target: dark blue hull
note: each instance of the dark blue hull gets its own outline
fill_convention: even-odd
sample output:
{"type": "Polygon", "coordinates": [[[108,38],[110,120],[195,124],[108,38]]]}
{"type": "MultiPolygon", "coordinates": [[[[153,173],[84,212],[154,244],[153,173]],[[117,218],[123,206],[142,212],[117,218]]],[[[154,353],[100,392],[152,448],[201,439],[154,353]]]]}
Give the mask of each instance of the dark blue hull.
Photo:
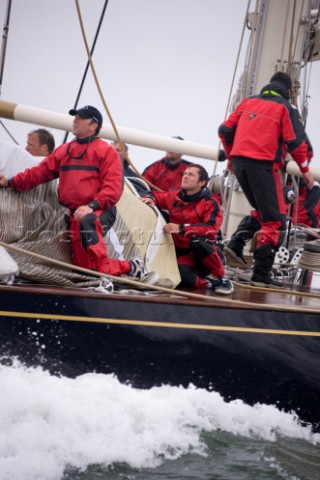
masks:
{"type": "Polygon", "coordinates": [[[227,400],[240,398],[251,405],[257,402],[275,405],[287,411],[295,410],[302,421],[312,423],[315,429],[319,429],[320,371],[320,353],[319,314],[263,309],[224,306],[222,301],[215,304],[178,298],[111,295],[107,296],[97,294],[47,291],[11,287],[0,289],[0,319],[1,355],[9,357],[15,356],[28,365],[41,365],[52,373],[74,376],[87,372],[114,373],[123,382],[130,382],[134,387],[147,388],[157,385],[167,384],[188,386],[192,382],[196,387],[217,390],[227,400]]]}

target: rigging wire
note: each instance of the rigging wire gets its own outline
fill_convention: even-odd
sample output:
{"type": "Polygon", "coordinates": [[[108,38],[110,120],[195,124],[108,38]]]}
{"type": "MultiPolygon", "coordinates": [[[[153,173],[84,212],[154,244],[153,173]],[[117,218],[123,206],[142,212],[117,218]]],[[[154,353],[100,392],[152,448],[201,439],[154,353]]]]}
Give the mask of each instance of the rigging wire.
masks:
{"type": "MultiPolygon", "coordinates": [[[[227,103],[227,107],[225,113],[224,119],[228,118],[227,117],[231,102],[232,94],[234,86],[236,74],[238,69],[241,51],[243,46],[244,36],[245,30],[247,26],[247,21],[251,0],[248,0],[248,2],[244,20],[243,25],[239,46],[234,70],[227,103]]],[[[234,175],[231,175],[231,186],[228,198],[228,202],[227,205],[224,205],[225,211],[224,215],[227,220],[223,223],[222,230],[222,234],[226,235],[231,204],[231,201],[234,189],[235,177],[234,175]]],[[[215,175],[216,170],[217,166],[217,162],[216,160],[213,174],[215,175]]],[[[219,148],[220,148],[221,143],[220,141],[219,148]]]]}
{"type": "Polygon", "coordinates": [[[311,74],[312,68],[312,61],[309,65],[309,68],[307,68],[306,67],[304,77],[305,75],[303,94],[302,93],[301,110],[301,115],[303,122],[304,128],[306,128],[309,106],[309,100],[310,96],[308,93],[310,89],[311,74]]]}
{"type": "MultiPolygon", "coordinates": [[[[280,61],[280,65],[283,65],[284,61],[284,57],[285,41],[286,36],[287,38],[287,33],[289,17],[289,10],[290,6],[291,5],[287,4],[287,11],[285,19],[285,23],[283,31],[282,39],[281,50],[279,61],[280,61]]],[[[291,45],[291,35],[290,36],[290,41],[289,39],[291,45]]],[[[291,49],[291,47],[290,46],[289,49],[289,53],[291,49]]]]}
{"type": "Polygon", "coordinates": [[[8,0],[7,9],[4,26],[3,31],[3,39],[1,49],[1,55],[0,76],[0,97],[1,95],[2,84],[4,68],[6,52],[7,42],[8,38],[9,24],[10,19],[11,9],[12,0],[8,0]]]}
{"type": "MultiPolygon", "coordinates": [[[[232,79],[231,86],[229,91],[229,95],[227,103],[227,107],[225,112],[224,119],[228,118],[227,117],[228,111],[230,107],[232,92],[234,87],[235,79],[239,63],[240,56],[243,44],[244,39],[244,35],[246,28],[247,24],[246,23],[247,18],[251,0],[248,0],[248,2],[244,20],[243,25],[240,41],[237,55],[236,60],[236,62],[232,79]]],[[[216,159],[214,166],[213,175],[217,174],[216,173],[218,163],[218,159],[216,159]]],[[[221,144],[219,141],[218,150],[219,151],[221,144]]]]}
{"type": "MultiPolygon", "coordinates": [[[[93,43],[91,48],[90,55],[92,58],[97,41],[106,10],[108,4],[108,0],[106,0],[102,11],[97,29],[93,43]]],[[[79,101],[88,71],[90,64],[89,60],[88,59],[85,69],[81,83],[79,89],[73,108],[76,109],[77,106],[79,101]]],[[[70,131],[66,131],[65,134],[64,138],[62,143],[66,143],[70,131]]]]}
{"type": "Polygon", "coordinates": [[[231,85],[229,92],[229,95],[227,103],[227,107],[225,113],[224,119],[228,118],[227,117],[231,102],[232,91],[233,91],[235,80],[236,75],[239,63],[241,51],[243,46],[244,36],[245,31],[247,26],[247,20],[250,4],[250,0],[248,0],[248,2],[244,20],[243,25],[240,41],[237,55],[236,60],[236,62],[233,74],[231,85]]]}
{"type": "Polygon", "coordinates": [[[141,174],[136,168],[131,161],[128,155],[121,139],[117,128],[108,107],[101,88],[89,49],[83,23],[79,4],[79,0],[75,0],[79,21],[82,34],[85,46],[87,52],[88,60],[90,64],[94,78],[100,97],[106,112],[112,127],[115,134],[117,143],[120,145],[123,157],[129,164],[135,172],[145,182],[154,190],[159,191],[163,191],[157,187],[147,180],[141,174]]]}
{"type": "Polygon", "coordinates": [[[6,132],[16,145],[20,145],[19,144],[15,138],[13,136],[8,129],[4,124],[1,119],[0,122],[0,123],[3,128],[6,132]]]}
{"type": "Polygon", "coordinates": [[[305,62],[303,66],[304,70],[304,80],[301,84],[302,91],[300,103],[301,103],[300,113],[303,121],[304,127],[305,129],[307,123],[309,104],[309,99],[310,97],[309,93],[310,89],[311,73],[313,65],[313,61],[311,60],[311,56],[314,46],[314,38],[318,23],[319,19],[320,10],[318,8],[317,13],[317,17],[315,18],[311,14],[310,17],[311,21],[309,23],[309,37],[307,46],[305,48],[305,62]]]}
{"type": "MultiPolygon", "coordinates": [[[[252,0],[248,0],[248,2],[243,25],[241,37],[238,50],[236,62],[232,79],[231,86],[229,91],[229,95],[227,103],[227,107],[225,112],[224,119],[226,119],[230,106],[232,93],[234,86],[235,78],[238,67],[241,52],[243,44],[244,36],[245,31],[247,26],[247,21],[249,9],[251,1],[252,0]]],[[[213,175],[213,179],[216,174],[216,172],[218,164],[218,156],[214,164],[213,175]]],[[[221,147],[221,140],[218,144],[218,149],[218,153],[221,147]]]]}
{"type": "MultiPolygon", "coordinates": [[[[292,62],[294,57],[294,56],[297,50],[298,38],[299,38],[298,34],[299,28],[299,24],[297,27],[297,32],[295,40],[294,49],[293,47],[292,62]]],[[[301,5],[300,14],[299,18],[302,19],[302,14],[304,9],[305,3],[306,0],[304,0],[301,5]]],[[[296,2],[294,5],[294,8],[296,8],[296,2]]],[[[294,19],[292,21],[294,24],[294,19]]],[[[293,29],[293,24],[292,26],[292,31],[293,29]]],[[[294,16],[294,13],[293,14],[294,16]]]]}
{"type": "MultiPolygon", "coordinates": [[[[5,60],[7,43],[8,39],[9,26],[11,10],[12,0],[8,0],[7,7],[7,8],[3,30],[3,37],[1,46],[0,63],[0,98],[1,96],[2,85],[5,60]]],[[[10,137],[14,142],[14,143],[18,145],[18,143],[10,132],[4,124],[2,120],[0,120],[0,123],[3,128],[10,137]]]]}

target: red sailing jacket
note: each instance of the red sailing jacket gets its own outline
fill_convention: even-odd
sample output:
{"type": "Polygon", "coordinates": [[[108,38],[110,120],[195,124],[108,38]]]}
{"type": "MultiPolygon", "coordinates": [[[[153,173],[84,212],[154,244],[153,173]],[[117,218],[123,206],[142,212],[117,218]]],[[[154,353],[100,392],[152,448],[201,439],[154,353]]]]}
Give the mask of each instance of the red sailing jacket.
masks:
{"type": "Polygon", "coordinates": [[[154,199],[156,205],[161,209],[169,211],[170,222],[180,225],[180,229],[181,233],[173,235],[174,242],[177,247],[185,249],[189,248],[189,241],[192,235],[196,235],[205,236],[211,240],[215,240],[221,226],[223,219],[222,211],[220,206],[213,193],[207,188],[203,188],[200,192],[191,196],[186,195],[182,190],[171,190],[167,192],[154,192],[148,196],[154,199]]]}
{"type": "Polygon", "coordinates": [[[143,176],[150,182],[163,191],[167,191],[171,189],[180,189],[181,185],[182,177],[184,172],[191,162],[183,159],[176,165],[171,165],[167,162],[165,157],[148,166],[143,172],[143,176]]]}
{"type": "Polygon", "coordinates": [[[284,159],[284,154],[288,151],[297,163],[302,173],[308,172],[308,148],[305,139],[305,131],[299,116],[295,115],[292,105],[286,100],[281,83],[271,83],[263,88],[259,95],[244,99],[235,110],[219,128],[218,133],[229,159],[236,157],[245,157],[260,161],[279,162],[279,170],[284,159]]]}
{"type": "Polygon", "coordinates": [[[48,156],[38,165],[16,175],[9,181],[9,186],[19,191],[32,189],[40,184],[59,177],[59,201],[70,209],[74,209],[93,201],[98,202],[100,209],[104,210],[116,204],[122,195],[123,187],[123,172],[120,158],[116,151],[107,143],[99,138],[95,138],[91,143],[79,143],[75,141],[57,147],[53,153],[48,156]]]}

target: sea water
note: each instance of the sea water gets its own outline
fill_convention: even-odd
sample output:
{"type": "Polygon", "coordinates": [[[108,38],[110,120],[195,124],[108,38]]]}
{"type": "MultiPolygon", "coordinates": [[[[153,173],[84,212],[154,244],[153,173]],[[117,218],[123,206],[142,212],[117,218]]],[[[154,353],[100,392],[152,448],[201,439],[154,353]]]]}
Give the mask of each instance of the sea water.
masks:
{"type": "Polygon", "coordinates": [[[200,389],[165,386],[144,390],[140,390],[119,382],[115,376],[91,373],[73,379],[53,376],[40,368],[26,368],[17,362],[10,366],[0,364],[0,480],[103,480],[107,479],[136,480],[184,479],[209,480],[275,479],[290,480],[320,480],[320,434],[312,432],[310,427],[300,425],[296,415],[282,412],[273,406],[260,405],[249,406],[239,400],[227,403],[217,392],[200,389]]]}

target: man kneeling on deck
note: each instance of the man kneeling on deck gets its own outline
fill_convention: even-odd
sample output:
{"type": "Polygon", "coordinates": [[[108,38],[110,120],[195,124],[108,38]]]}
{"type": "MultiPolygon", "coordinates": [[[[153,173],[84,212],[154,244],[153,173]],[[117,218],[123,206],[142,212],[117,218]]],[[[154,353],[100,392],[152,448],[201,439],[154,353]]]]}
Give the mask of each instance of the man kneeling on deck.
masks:
{"type": "Polygon", "coordinates": [[[222,254],[215,242],[219,233],[223,218],[221,207],[215,195],[206,186],[209,179],[207,171],[201,165],[191,164],[185,171],[182,178],[181,190],[171,190],[167,192],[151,192],[141,200],[146,204],[168,210],[170,222],[165,225],[164,231],[173,235],[181,279],[181,285],[186,287],[211,288],[218,294],[230,294],[233,290],[232,282],[224,276],[224,269],[222,261],[222,254]]]}

